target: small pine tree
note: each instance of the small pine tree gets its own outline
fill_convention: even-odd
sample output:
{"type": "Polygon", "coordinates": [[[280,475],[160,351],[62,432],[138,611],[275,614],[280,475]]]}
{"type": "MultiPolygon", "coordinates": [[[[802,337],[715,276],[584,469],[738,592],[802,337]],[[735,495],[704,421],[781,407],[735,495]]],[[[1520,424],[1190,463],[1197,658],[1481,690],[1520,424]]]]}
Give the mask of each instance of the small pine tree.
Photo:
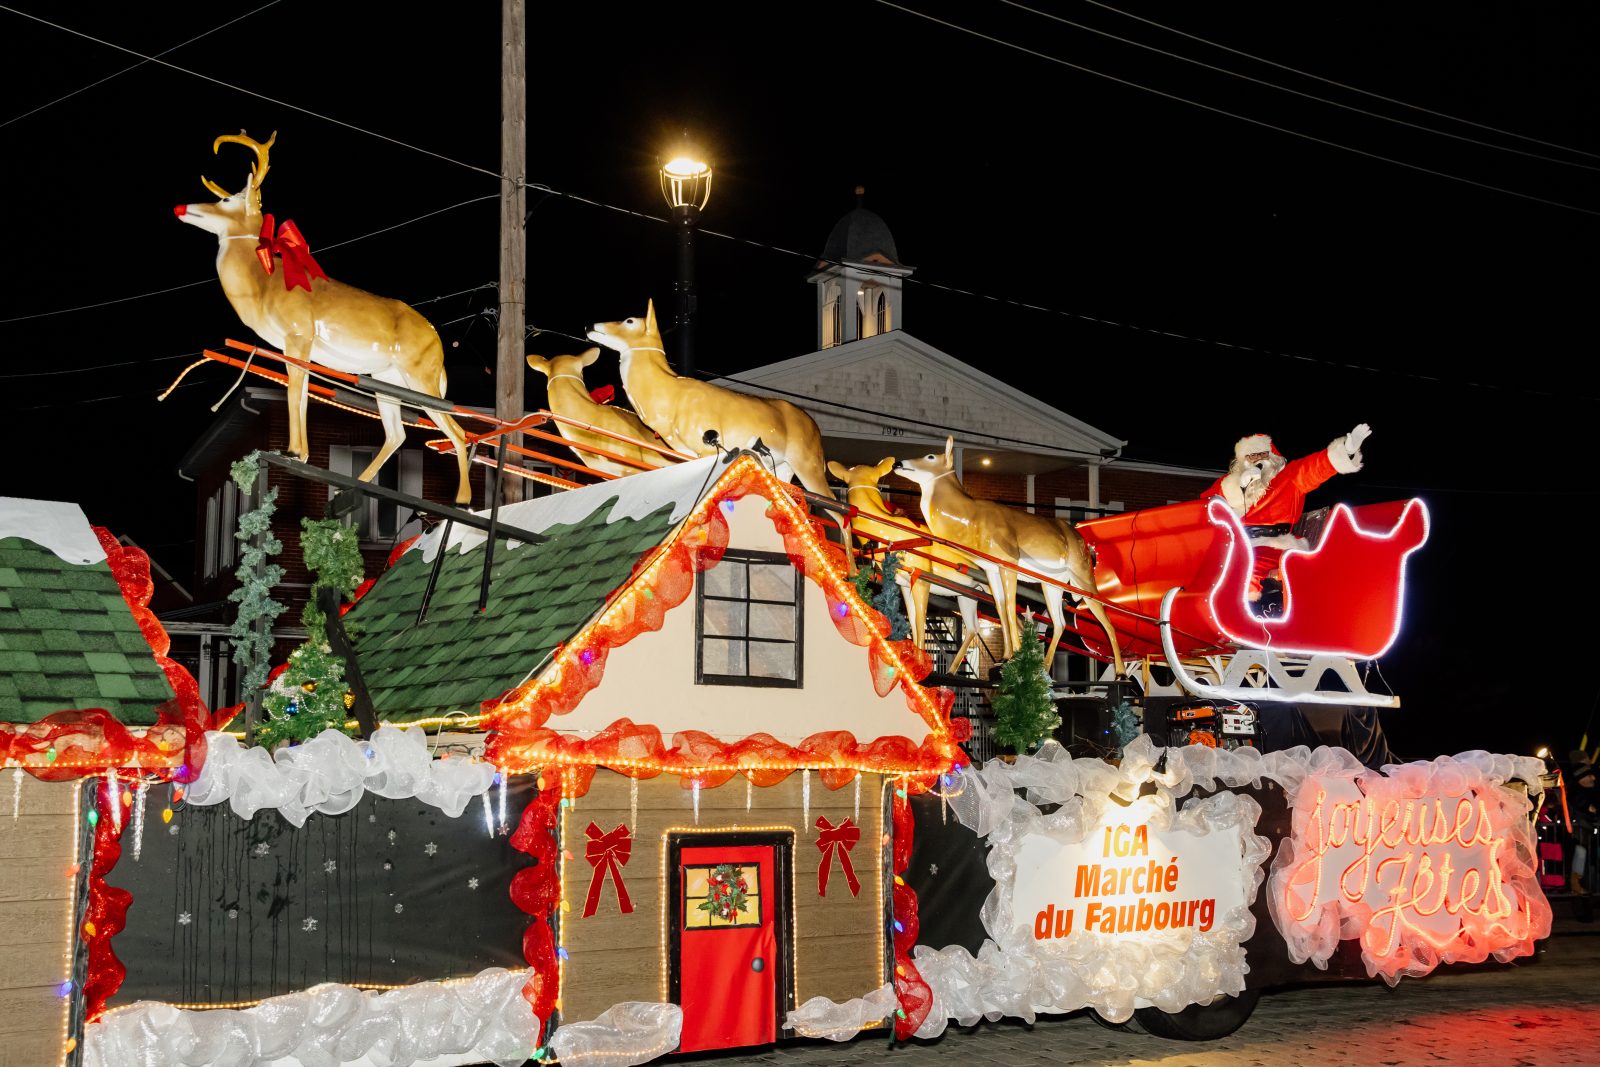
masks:
{"type": "Polygon", "coordinates": [[[302,549],[306,565],[318,576],[302,615],[309,639],[290,655],[286,669],[273,681],[262,701],[266,717],[257,732],[257,741],[269,747],[282,741],[303,742],[330,728],[343,729],[353,700],[344,678],[345,662],[331,651],[326,634],[326,617],[317,604],[320,587],[331,586],[347,597],[361,580],[362,562],[355,533],[334,520],[302,519],[302,549]]]}
{"type": "Polygon", "coordinates": [[[1021,754],[1038,746],[1062,722],[1053,701],[1051,680],[1045,670],[1043,654],[1032,620],[1023,619],[1021,648],[1002,667],[999,685],[992,703],[995,715],[994,737],[997,742],[1021,754]]]}
{"type": "Polygon", "coordinates": [[[888,640],[903,640],[910,636],[910,624],[903,607],[903,599],[895,577],[900,567],[900,553],[890,553],[884,558],[880,590],[871,600],[871,605],[885,615],[891,626],[888,640]]]}

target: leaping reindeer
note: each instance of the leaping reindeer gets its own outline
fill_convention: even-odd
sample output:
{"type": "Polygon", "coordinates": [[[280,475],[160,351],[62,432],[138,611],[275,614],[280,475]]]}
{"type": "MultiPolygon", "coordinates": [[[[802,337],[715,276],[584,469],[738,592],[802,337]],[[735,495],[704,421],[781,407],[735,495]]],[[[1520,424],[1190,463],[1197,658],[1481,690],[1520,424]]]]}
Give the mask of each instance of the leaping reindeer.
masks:
{"type": "MultiPolygon", "coordinates": [[[[1068,583],[1091,594],[1097,593],[1092,554],[1082,536],[1067,522],[969,496],[957,477],[953,463],[953,439],[948,437],[945,451],[899,462],[895,471],[920,486],[922,511],[933,534],[1068,583]]],[[[1021,647],[1023,632],[1016,613],[1017,571],[981,558],[977,559],[986,576],[1000,619],[1008,657],[1021,647]]],[[[1047,667],[1052,660],[1065,626],[1064,589],[1048,582],[1040,582],[1053,628],[1052,638],[1045,658],[1047,667]]],[[[1118,640],[1103,604],[1091,597],[1077,597],[1104,627],[1113,656],[1116,674],[1121,677],[1124,667],[1118,640]]]]}
{"type": "MultiPolygon", "coordinates": [[[[280,235],[264,230],[260,194],[276,132],[263,144],[242,133],[221,136],[213,142],[214,153],[226,142],[250,147],[257,159],[245,188],[232,194],[202,176],[204,186],[219,198],[217,203],[177,204],[176,217],[219,237],[217,268],[227,298],[246,326],[294,359],[314,362],[442,399],[447,388],[442,345],[433,325],[408,305],[328,279],[307,255],[299,264],[282,261],[280,235]],[[308,262],[311,269],[298,273],[296,268],[308,262]]],[[[288,362],[289,450],[304,462],[310,455],[305,427],[308,396],[307,370],[288,362]]],[[[379,395],[377,403],[385,434],[383,447],[359,477],[368,482],[405,439],[399,403],[379,395]]],[[[470,502],[466,437],[460,426],[443,411],[424,410],[455,446],[459,475],[456,503],[470,502]]]]}

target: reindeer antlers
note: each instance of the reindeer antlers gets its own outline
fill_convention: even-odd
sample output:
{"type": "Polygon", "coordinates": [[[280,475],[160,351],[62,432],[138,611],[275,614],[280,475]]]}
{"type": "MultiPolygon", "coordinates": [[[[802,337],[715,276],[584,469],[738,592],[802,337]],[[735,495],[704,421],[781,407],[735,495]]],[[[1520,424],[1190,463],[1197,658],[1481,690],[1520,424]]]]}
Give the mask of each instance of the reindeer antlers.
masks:
{"type": "MultiPolygon", "coordinates": [[[[225,143],[237,143],[252,149],[258,161],[253,165],[247,188],[253,188],[258,191],[269,169],[269,152],[276,139],[275,130],[267,142],[261,143],[248,136],[245,130],[236,135],[232,134],[222,135],[216,138],[213,145],[214,153],[219,152],[221,145],[225,143]]],[[[221,199],[226,199],[232,195],[218,185],[202,175],[202,183],[208,190],[221,199]]]]}

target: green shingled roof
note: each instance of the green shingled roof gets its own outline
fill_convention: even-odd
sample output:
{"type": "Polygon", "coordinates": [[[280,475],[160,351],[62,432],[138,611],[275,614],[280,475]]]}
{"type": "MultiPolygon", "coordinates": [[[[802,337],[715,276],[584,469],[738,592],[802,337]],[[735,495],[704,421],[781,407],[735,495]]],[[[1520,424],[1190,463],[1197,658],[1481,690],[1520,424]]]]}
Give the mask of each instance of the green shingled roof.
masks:
{"type": "Polygon", "coordinates": [[[175,695],[123,597],[107,561],[81,565],[66,562],[49,549],[20,537],[0,538],[0,721],[32,722],[57,711],[102,708],[127,724],[150,724],[156,721],[155,707],[175,695]]]}
{"type": "Polygon", "coordinates": [[[628,577],[642,554],[663,541],[674,527],[670,503],[638,519],[609,519],[615,501],[609,501],[579,522],[549,527],[545,542],[509,547],[502,539],[495,548],[487,610],[477,611],[485,552],[483,544],[467,552],[447,548],[424,623],[415,622],[432,566],[419,550],[408,552],[374,584],[344,618],[356,648],[360,667],[379,719],[401,722],[459,711],[477,713],[480,704],[519,683],[558,645],[570,639],[628,577]]]}

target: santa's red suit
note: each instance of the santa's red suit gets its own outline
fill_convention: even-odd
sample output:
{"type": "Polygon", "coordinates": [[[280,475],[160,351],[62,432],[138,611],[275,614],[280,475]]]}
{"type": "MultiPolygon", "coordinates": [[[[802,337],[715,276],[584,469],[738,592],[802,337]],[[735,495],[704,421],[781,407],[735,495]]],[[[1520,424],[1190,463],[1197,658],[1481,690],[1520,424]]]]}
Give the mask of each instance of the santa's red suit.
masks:
{"type": "Polygon", "coordinates": [[[1235,446],[1235,458],[1228,471],[1203,493],[1201,498],[1222,497],[1240,516],[1254,550],[1254,566],[1249,596],[1253,601],[1261,596],[1261,581],[1276,571],[1285,549],[1309,547],[1291,531],[1303,512],[1306,495],[1337,474],[1352,473],[1362,468],[1361,444],[1371,431],[1367,424],[1360,424],[1353,431],[1334,440],[1326,449],[1292,461],[1284,461],[1267,435],[1259,434],[1240,439],[1235,446]]]}

